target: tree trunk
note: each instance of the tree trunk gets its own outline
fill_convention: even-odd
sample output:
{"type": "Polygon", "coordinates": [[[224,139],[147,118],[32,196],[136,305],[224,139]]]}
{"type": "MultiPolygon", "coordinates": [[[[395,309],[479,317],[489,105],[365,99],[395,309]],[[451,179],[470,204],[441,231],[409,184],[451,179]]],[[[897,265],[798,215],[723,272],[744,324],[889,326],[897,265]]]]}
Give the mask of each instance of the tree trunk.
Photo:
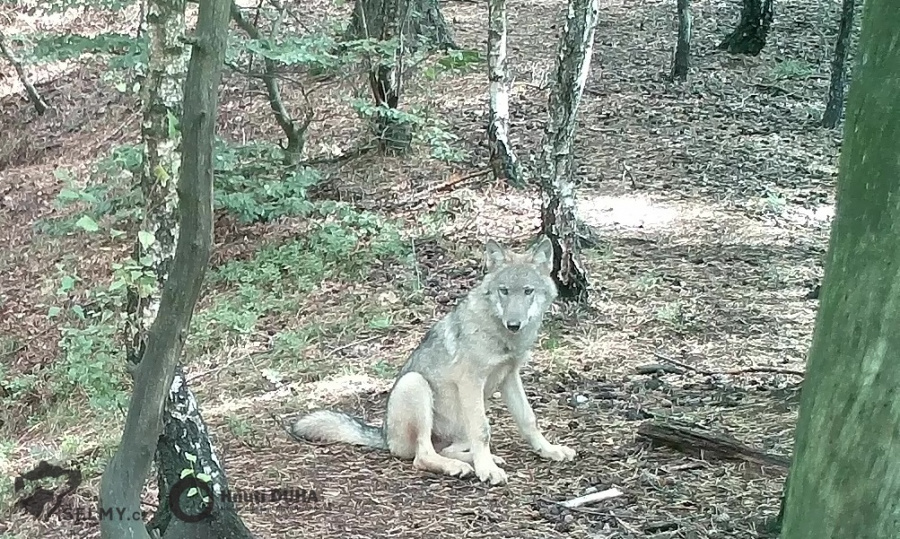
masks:
{"type": "Polygon", "coordinates": [[[176,367],[175,375],[164,414],[164,429],[157,448],[158,478],[160,497],[159,510],[147,527],[157,530],[161,537],[190,537],[205,536],[217,538],[246,539],[253,537],[237,514],[230,497],[212,494],[212,500],[205,502],[199,496],[180,496],[170,502],[169,493],[180,491],[184,493],[182,485],[190,486],[192,478],[205,483],[213,494],[229,492],[227,478],[211,444],[208,432],[195,397],[189,390],[181,367],[176,367]],[[204,516],[199,522],[186,522],[178,513],[188,514],[190,520],[204,516]],[[190,475],[184,475],[184,470],[191,470],[190,475]]]}
{"type": "Polygon", "coordinates": [[[734,54],[741,54],[758,55],[764,47],[772,22],[774,14],[773,0],[743,0],[739,25],[720,43],[719,48],[734,54]]]}
{"type": "Polygon", "coordinates": [[[677,42],[672,64],[671,77],[672,81],[686,81],[689,70],[692,20],[690,8],[690,0],[677,0],[678,28],[678,33],[677,42]]]}
{"type": "MultiPolygon", "coordinates": [[[[212,240],[212,185],[214,134],[219,87],[227,40],[229,5],[228,0],[200,0],[196,33],[185,85],[182,125],[182,157],[179,178],[179,233],[174,257],[161,295],[158,314],[149,330],[140,362],[134,369],[135,384],[120,445],[108,464],[100,483],[100,507],[102,511],[137,516],[141,514],[141,494],[159,439],[166,397],[172,385],[175,367],[181,352],[208,263],[212,240]]],[[[102,539],[149,538],[149,534],[141,518],[101,518],[100,527],[102,539]]]]}
{"type": "Polygon", "coordinates": [[[554,246],[554,276],[562,299],[587,300],[587,275],[578,260],[577,250],[579,225],[576,220],[576,208],[572,150],[577,112],[588,76],[592,54],[594,33],[599,14],[599,0],[569,0],[569,7],[558,50],[556,76],[548,102],[549,119],[546,125],[539,168],[542,190],[542,233],[550,238],[554,246]]]}
{"type": "MultiPolygon", "coordinates": [[[[264,64],[264,71],[261,78],[265,86],[269,103],[276,121],[285,134],[287,141],[285,153],[288,163],[295,164],[301,160],[305,147],[307,130],[314,117],[313,110],[310,106],[306,106],[304,118],[299,125],[285,108],[278,84],[276,62],[268,58],[263,58],[264,64]]],[[[254,23],[244,17],[239,6],[232,0],[231,7],[231,16],[237,25],[252,39],[257,40],[264,39],[261,33],[254,23]]]]}
{"type": "Polygon", "coordinates": [[[9,49],[6,42],[6,38],[2,31],[0,31],[0,52],[13,67],[17,74],[21,83],[25,89],[29,100],[32,104],[39,115],[43,115],[49,107],[40,95],[32,84],[27,72],[22,64],[9,49]]]}
{"type": "Polygon", "coordinates": [[[783,539],[855,538],[894,539],[900,536],[900,368],[900,263],[900,162],[897,158],[897,142],[900,138],[900,110],[896,106],[900,88],[900,41],[897,37],[900,13],[892,0],[867,0],[863,14],[858,58],[849,92],[835,208],[819,308],[800,405],[793,461],[785,506],[783,539]]]}
{"type": "Polygon", "coordinates": [[[507,60],[507,27],[506,0],[489,0],[488,5],[488,60],[490,89],[488,139],[490,151],[490,160],[496,180],[506,179],[512,186],[521,187],[518,163],[509,141],[509,80],[507,60]]]}
{"type": "Polygon", "coordinates": [[[843,0],[840,24],[831,66],[831,79],[825,111],[823,115],[822,124],[824,128],[835,128],[840,120],[843,107],[846,73],[845,66],[849,51],[849,38],[853,25],[855,0],[843,0]]]}
{"type": "Polygon", "coordinates": [[[447,25],[440,11],[436,0],[356,0],[348,31],[349,37],[363,39],[368,38],[382,41],[399,40],[391,59],[374,58],[369,74],[369,81],[375,104],[380,109],[374,120],[374,126],[382,151],[388,153],[403,153],[410,149],[413,137],[412,126],[398,119],[394,111],[398,109],[402,91],[404,56],[413,52],[443,48],[456,48],[447,25]]]}

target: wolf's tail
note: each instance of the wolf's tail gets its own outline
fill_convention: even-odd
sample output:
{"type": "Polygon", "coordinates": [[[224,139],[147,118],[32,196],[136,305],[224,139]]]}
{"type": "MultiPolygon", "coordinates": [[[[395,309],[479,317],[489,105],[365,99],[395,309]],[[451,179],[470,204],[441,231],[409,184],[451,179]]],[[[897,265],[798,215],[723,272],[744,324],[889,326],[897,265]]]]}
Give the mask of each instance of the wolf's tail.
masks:
{"type": "Polygon", "coordinates": [[[373,426],[345,413],[327,410],[318,410],[297,419],[290,427],[288,431],[296,438],[310,441],[329,442],[339,442],[379,449],[386,449],[387,445],[384,439],[382,427],[373,426]]]}

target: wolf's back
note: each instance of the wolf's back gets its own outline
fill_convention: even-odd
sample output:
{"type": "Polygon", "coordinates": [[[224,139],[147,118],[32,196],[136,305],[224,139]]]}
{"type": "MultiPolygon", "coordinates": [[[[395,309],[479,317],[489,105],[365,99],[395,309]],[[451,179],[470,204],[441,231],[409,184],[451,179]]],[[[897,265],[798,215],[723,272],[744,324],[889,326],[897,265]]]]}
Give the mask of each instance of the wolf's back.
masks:
{"type": "Polygon", "coordinates": [[[344,413],[328,410],[317,410],[298,419],[289,427],[294,436],[311,441],[328,442],[338,442],[380,449],[386,449],[382,428],[366,424],[359,419],[344,413]]]}

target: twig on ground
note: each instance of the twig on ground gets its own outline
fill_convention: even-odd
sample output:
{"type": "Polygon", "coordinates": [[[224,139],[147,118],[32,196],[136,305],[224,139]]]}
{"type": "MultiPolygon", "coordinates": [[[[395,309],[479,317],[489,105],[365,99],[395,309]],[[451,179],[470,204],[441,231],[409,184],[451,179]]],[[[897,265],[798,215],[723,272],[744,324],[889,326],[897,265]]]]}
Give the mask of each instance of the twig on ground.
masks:
{"type": "Polygon", "coordinates": [[[327,353],[325,357],[329,357],[342,350],[348,348],[352,346],[361,344],[372,341],[382,336],[380,335],[375,335],[370,337],[345,344],[332,349],[327,353]]]}
{"type": "Polygon", "coordinates": [[[683,374],[686,370],[686,369],[673,365],[668,365],[656,363],[648,364],[636,367],[636,373],[643,375],[654,374],[658,372],[676,374],[683,374]]]}
{"type": "Polygon", "coordinates": [[[659,352],[654,352],[654,356],[661,360],[690,371],[705,375],[734,375],[754,373],[773,373],[790,375],[802,377],[806,375],[804,372],[799,370],[767,366],[758,366],[720,371],[715,371],[693,366],[679,361],[665,355],[659,352]]]}
{"type": "Polygon", "coordinates": [[[594,492],[586,495],[561,502],[555,502],[560,506],[571,509],[580,507],[588,504],[595,503],[620,496],[624,494],[622,491],[617,488],[613,488],[602,491],[594,492]]]}
{"type": "Polygon", "coordinates": [[[492,169],[483,169],[451,180],[433,189],[434,192],[439,192],[448,191],[453,189],[460,184],[474,178],[480,177],[489,173],[492,169]]]}

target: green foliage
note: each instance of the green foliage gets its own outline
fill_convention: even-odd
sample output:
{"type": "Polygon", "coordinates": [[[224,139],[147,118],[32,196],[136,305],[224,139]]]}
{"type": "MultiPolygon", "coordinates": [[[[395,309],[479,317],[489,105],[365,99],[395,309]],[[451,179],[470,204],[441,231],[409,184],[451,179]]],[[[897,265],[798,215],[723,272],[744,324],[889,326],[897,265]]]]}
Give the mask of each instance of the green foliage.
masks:
{"type": "Polygon", "coordinates": [[[775,80],[796,79],[806,79],[816,74],[816,68],[807,62],[790,59],[775,64],[771,71],[771,75],[775,80]]]}
{"type": "Polygon", "coordinates": [[[76,324],[61,327],[62,337],[59,344],[64,356],[51,367],[50,381],[52,393],[62,400],[67,400],[81,393],[85,394],[92,408],[106,411],[115,409],[127,403],[127,393],[125,389],[126,373],[124,367],[124,352],[117,338],[119,316],[108,310],[104,310],[86,313],[83,308],[72,309],[69,317],[76,324]]]}
{"type": "Polygon", "coordinates": [[[480,69],[484,67],[485,57],[481,51],[468,49],[452,49],[444,52],[443,56],[432,65],[423,70],[423,76],[430,80],[437,80],[441,75],[448,74],[457,76],[480,69]]]}
{"type": "Polygon", "coordinates": [[[308,196],[309,190],[319,184],[320,178],[316,169],[307,168],[287,167],[281,164],[284,153],[275,145],[261,143],[244,146],[231,146],[220,144],[217,150],[215,160],[216,165],[215,206],[235,215],[243,222],[267,221],[284,216],[301,216],[310,214],[314,207],[308,196]]]}
{"type": "Polygon", "coordinates": [[[309,34],[301,36],[292,36],[277,42],[269,40],[248,40],[244,42],[244,47],[250,52],[286,65],[299,65],[311,68],[325,68],[329,69],[338,67],[347,59],[334,54],[337,44],[333,36],[322,34],[309,34]]]}
{"type": "Polygon", "coordinates": [[[94,36],[85,36],[76,34],[44,35],[32,39],[31,49],[24,54],[29,60],[37,62],[49,62],[76,59],[87,53],[98,54],[108,54],[121,56],[136,57],[146,53],[146,47],[145,43],[128,34],[107,33],[94,36]]]}

